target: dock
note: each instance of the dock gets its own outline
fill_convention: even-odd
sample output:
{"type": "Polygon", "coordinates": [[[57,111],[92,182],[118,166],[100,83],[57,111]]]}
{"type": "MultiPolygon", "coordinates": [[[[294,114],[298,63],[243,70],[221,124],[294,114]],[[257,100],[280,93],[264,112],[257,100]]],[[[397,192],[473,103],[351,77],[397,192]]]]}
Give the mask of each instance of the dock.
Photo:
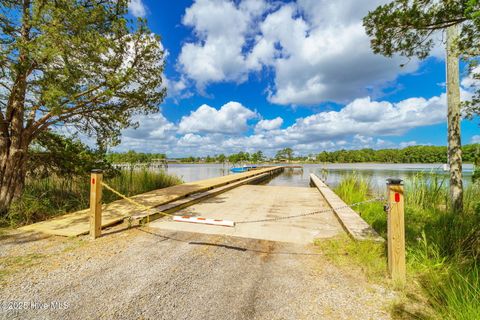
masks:
{"type": "MultiPolygon", "coordinates": [[[[177,201],[181,201],[187,197],[191,197],[195,198],[195,195],[206,193],[205,197],[212,196],[211,191],[215,189],[218,191],[226,191],[231,187],[235,187],[245,183],[253,183],[267,178],[281,172],[285,169],[280,166],[262,168],[246,172],[182,184],[149,192],[131,197],[135,201],[142,205],[153,209],[177,201]]],[[[89,233],[89,209],[86,209],[44,221],[18,228],[23,231],[41,232],[52,235],[67,236],[77,236],[89,233]]],[[[102,206],[102,229],[122,222],[127,218],[132,216],[141,219],[147,216],[146,210],[138,207],[126,200],[119,200],[102,206]]]]}
{"type": "MultiPolygon", "coordinates": [[[[315,175],[311,175],[311,187],[300,187],[259,185],[262,181],[270,179],[287,168],[297,168],[297,166],[274,166],[262,167],[246,172],[182,184],[149,192],[131,197],[133,201],[119,200],[102,206],[101,225],[104,228],[124,222],[135,225],[139,224],[160,230],[222,235],[244,238],[304,244],[312,243],[315,239],[332,238],[346,233],[356,240],[365,240],[384,241],[355,211],[350,208],[325,184],[315,175]],[[223,226],[174,221],[170,216],[164,214],[174,214],[185,220],[229,221],[231,226],[223,226]]],[[[23,227],[20,230],[63,236],[76,236],[88,234],[90,225],[89,210],[87,209],[23,227]]]]}

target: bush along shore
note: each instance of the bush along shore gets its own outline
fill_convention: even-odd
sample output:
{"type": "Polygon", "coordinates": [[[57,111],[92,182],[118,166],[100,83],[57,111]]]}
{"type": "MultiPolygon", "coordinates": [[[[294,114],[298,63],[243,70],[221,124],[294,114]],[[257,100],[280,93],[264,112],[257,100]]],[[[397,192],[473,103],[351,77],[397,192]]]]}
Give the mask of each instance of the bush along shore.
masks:
{"type": "MultiPolygon", "coordinates": [[[[0,220],[0,226],[5,227],[15,227],[40,221],[56,216],[83,209],[88,208],[89,204],[89,199],[90,185],[89,176],[60,177],[55,175],[42,178],[27,179],[24,191],[21,197],[14,202],[7,215],[0,220]]],[[[169,175],[162,171],[152,171],[148,170],[136,171],[123,170],[121,171],[111,172],[105,176],[105,182],[123,194],[130,196],[182,183],[181,179],[175,176],[169,175]]],[[[119,199],[119,197],[104,189],[103,194],[103,202],[108,203],[119,199]]]]}
{"type": "MultiPolygon", "coordinates": [[[[462,214],[455,214],[450,211],[449,206],[448,182],[432,174],[420,174],[413,179],[405,182],[405,216],[408,284],[405,290],[405,299],[394,307],[392,311],[398,316],[403,317],[451,319],[480,319],[480,182],[469,185],[465,192],[465,207],[462,214]],[[413,291],[418,291],[424,301],[425,313],[407,311],[409,304],[415,304],[413,291]]],[[[362,201],[373,197],[369,182],[354,174],[345,178],[335,190],[347,203],[362,201]]],[[[378,203],[371,203],[355,208],[367,222],[386,238],[387,233],[386,214],[378,203]]],[[[382,252],[375,258],[386,259],[386,252],[382,252]]],[[[371,263],[371,258],[369,265],[385,266],[384,263],[371,263]]],[[[366,250],[357,250],[357,256],[366,250]]]]}

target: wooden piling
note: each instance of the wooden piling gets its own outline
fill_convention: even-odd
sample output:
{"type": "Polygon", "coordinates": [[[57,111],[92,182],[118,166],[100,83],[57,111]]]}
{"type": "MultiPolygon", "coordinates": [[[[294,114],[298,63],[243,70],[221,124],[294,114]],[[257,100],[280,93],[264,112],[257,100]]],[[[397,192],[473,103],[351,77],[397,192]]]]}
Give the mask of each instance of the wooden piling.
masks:
{"type": "Polygon", "coordinates": [[[93,239],[100,237],[101,233],[102,199],[102,186],[103,174],[102,170],[95,169],[91,171],[91,175],[90,202],[90,238],[93,239]]]}
{"type": "Polygon", "coordinates": [[[395,284],[402,286],[405,284],[406,278],[405,244],[404,202],[404,189],[401,179],[387,179],[388,213],[387,221],[388,239],[387,243],[388,251],[388,266],[389,272],[395,284]]]}

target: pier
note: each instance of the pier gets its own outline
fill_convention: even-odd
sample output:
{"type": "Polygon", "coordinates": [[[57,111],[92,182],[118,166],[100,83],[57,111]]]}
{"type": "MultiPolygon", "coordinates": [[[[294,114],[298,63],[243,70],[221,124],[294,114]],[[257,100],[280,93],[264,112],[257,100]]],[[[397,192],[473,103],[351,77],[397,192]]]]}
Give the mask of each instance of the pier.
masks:
{"type": "MultiPolygon", "coordinates": [[[[350,208],[326,185],[315,175],[310,176],[312,187],[267,186],[260,183],[272,178],[287,169],[299,169],[301,166],[273,166],[271,167],[260,167],[247,172],[192,182],[153,191],[105,204],[98,208],[99,215],[96,238],[101,235],[101,229],[126,222],[130,225],[145,225],[162,230],[224,235],[254,239],[307,244],[322,238],[331,238],[346,233],[356,240],[367,240],[384,241],[355,211],[350,208]],[[199,217],[200,221],[229,221],[232,227],[173,221],[173,214],[188,222],[190,217],[199,217]]],[[[31,231],[63,236],[77,236],[89,233],[91,211],[87,209],[30,225],[20,228],[25,231],[31,231]]]]}

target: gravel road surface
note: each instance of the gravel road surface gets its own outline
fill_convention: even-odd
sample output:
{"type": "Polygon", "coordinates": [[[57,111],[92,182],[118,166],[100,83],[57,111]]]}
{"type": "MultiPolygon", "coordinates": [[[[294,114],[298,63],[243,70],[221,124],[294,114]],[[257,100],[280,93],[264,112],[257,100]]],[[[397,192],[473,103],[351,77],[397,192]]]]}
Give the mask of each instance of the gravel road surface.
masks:
{"type": "Polygon", "coordinates": [[[182,232],[171,232],[148,228],[139,228],[113,233],[91,242],[86,238],[34,237],[21,234],[4,236],[0,240],[0,270],[11,270],[0,279],[0,319],[252,319],[390,319],[388,307],[394,297],[393,293],[379,285],[368,282],[358,268],[340,268],[330,262],[313,246],[182,232]],[[7,269],[13,258],[23,262],[22,270],[7,269]]]}

